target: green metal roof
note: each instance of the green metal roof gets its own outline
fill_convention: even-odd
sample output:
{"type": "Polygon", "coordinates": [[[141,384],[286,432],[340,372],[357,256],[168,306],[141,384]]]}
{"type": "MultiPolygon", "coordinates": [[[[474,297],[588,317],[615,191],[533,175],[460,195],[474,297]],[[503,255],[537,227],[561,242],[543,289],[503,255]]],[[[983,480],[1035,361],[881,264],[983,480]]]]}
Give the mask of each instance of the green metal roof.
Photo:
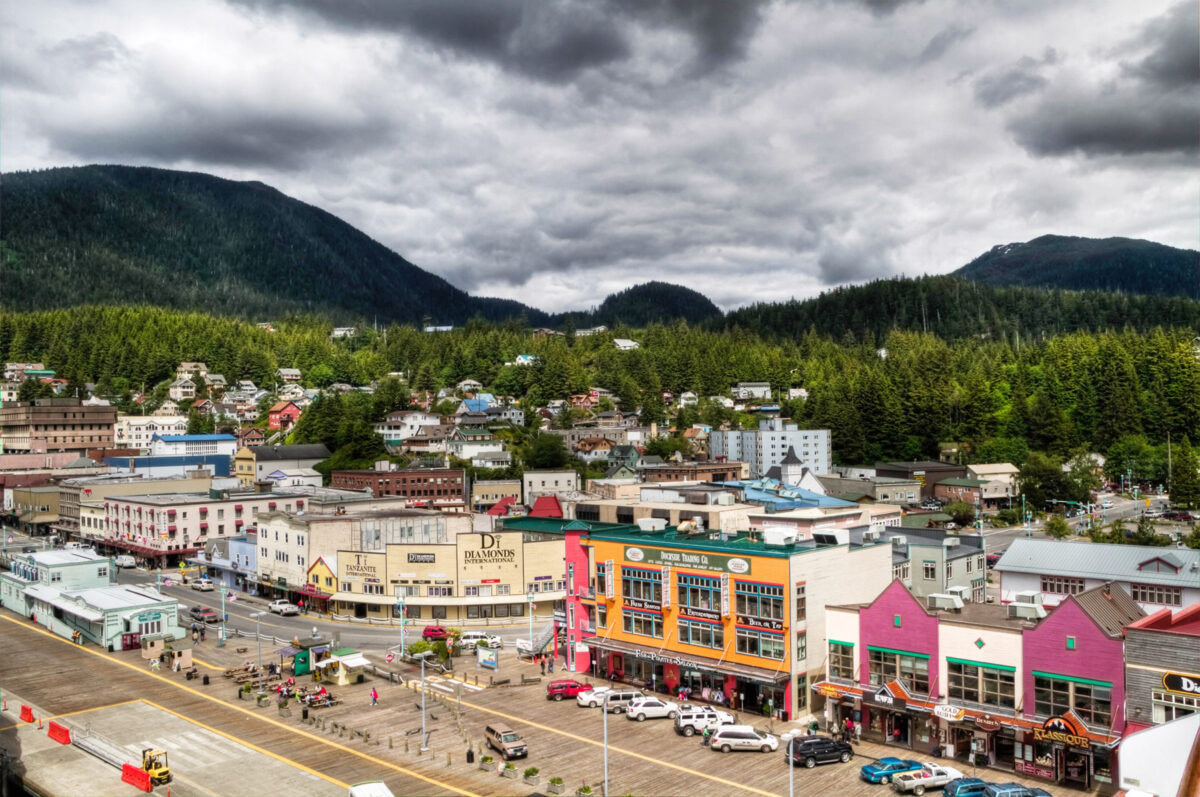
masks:
{"type": "Polygon", "coordinates": [[[966,487],[980,487],[988,483],[987,480],[976,479],[961,477],[943,479],[938,484],[940,485],[966,487]]]}

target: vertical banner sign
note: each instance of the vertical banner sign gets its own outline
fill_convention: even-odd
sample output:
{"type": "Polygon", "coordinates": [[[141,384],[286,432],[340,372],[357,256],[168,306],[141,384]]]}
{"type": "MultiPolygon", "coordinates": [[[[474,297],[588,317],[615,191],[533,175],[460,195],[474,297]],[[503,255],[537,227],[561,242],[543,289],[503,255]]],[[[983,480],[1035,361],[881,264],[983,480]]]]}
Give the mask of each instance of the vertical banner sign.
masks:
{"type": "Polygon", "coordinates": [[[728,573],[723,573],[721,576],[721,613],[724,618],[730,615],[730,577],[728,573]]]}
{"type": "Polygon", "coordinates": [[[662,568],[662,582],[661,605],[664,609],[671,607],[671,567],[665,564],[662,568]]]}
{"type": "Polygon", "coordinates": [[[613,559],[608,559],[605,564],[606,574],[606,598],[610,599],[614,599],[614,582],[616,577],[615,562],[613,559]]]}
{"type": "Polygon", "coordinates": [[[574,563],[567,563],[567,587],[569,596],[575,596],[574,570],[574,563]]]}

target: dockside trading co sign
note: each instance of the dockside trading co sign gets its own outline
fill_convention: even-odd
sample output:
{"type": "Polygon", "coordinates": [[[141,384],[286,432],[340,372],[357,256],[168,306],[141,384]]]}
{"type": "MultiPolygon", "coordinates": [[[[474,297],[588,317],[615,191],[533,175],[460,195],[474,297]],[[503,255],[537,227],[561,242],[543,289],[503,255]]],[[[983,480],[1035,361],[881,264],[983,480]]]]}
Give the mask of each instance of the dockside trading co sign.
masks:
{"type": "Polygon", "coordinates": [[[751,564],[747,559],[691,552],[660,549],[644,549],[633,546],[624,546],[624,556],[627,561],[650,565],[670,566],[689,570],[705,570],[723,573],[733,573],[739,575],[748,575],[751,571],[751,564]]]}

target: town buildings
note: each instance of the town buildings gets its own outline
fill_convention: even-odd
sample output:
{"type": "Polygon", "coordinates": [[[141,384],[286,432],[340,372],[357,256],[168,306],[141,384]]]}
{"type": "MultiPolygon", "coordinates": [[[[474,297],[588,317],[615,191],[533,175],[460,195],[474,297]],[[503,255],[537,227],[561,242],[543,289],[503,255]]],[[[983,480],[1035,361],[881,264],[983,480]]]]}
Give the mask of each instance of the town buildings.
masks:
{"type": "Polygon", "coordinates": [[[853,474],[845,467],[817,477],[819,481],[829,495],[855,501],[865,500],[902,505],[909,505],[919,503],[921,499],[921,483],[915,479],[905,479],[883,476],[874,476],[853,474]]]}
{"type": "Polygon", "coordinates": [[[272,478],[277,472],[282,473],[285,480],[287,472],[309,469],[329,457],[330,453],[324,444],[312,444],[259,446],[244,446],[238,450],[234,456],[234,474],[243,487],[251,487],[257,481],[271,481],[278,484],[281,478],[272,478]]]}
{"type": "Polygon", "coordinates": [[[770,468],[780,465],[791,448],[800,461],[817,475],[828,474],[832,468],[832,453],[829,429],[800,429],[796,423],[778,418],[760,420],[757,430],[713,430],[709,436],[709,450],[714,459],[735,460],[748,463],[750,479],[766,476],[770,468]]]}
{"type": "Polygon", "coordinates": [[[532,505],[536,496],[543,494],[573,491],[578,491],[580,486],[577,472],[573,470],[559,470],[549,471],[525,470],[522,478],[523,500],[528,505],[532,505]]]}
{"type": "Polygon", "coordinates": [[[1200,713],[1200,603],[1179,610],[1161,609],[1129,625],[1125,632],[1125,679],[1128,720],[1133,730],[1169,722],[1183,717],[1200,713]]]}
{"type": "Polygon", "coordinates": [[[934,498],[935,485],[942,480],[952,478],[961,478],[966,476],[966,467],[937,461],[914,461],[912,462],[876,462],[874,468],[876,476],[916,481],[921,484],[921,499],[934,498]]]}
{"type": "Polygon", "coordinates": [[[115,447],[131,447],[148,451],[153,437],[164,435],[183,435],[187,432],[188,420],[185,416],[155,416],[118,415],[115,426],[115,447]]]}
{"type": "Polygon", "coordinates": [[[376,497],[404,497],[417,504],[433,506],[458,507],[466,505],[466,472],[460,468],[410,468],[390,470],[340,470],[331,472],[330,488],[346,490],[368,490],[376,497]]]}
{"type": "Polygon", "coordinates": [[[45,398],[30,402],[6,402],[0,409],[0,451],[7,453],[41,453],[57,451],[71,451],[83,455],[89,449],[113,447],[115,438],[116,408],[109,406],[85,405],[77,398],[45,398]]]}

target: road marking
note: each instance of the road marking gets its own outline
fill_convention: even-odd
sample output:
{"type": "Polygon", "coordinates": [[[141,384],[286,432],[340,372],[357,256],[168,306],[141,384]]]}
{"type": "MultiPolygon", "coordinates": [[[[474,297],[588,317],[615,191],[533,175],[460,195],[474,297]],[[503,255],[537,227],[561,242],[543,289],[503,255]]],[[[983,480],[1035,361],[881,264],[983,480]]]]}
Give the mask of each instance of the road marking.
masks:
{"type": "Polygon", "coordinates": [[[116,707],[141,702],[139,699],[131,699],[97,707],[79,710],[51,716],[39,717],[35,717],[34,722],[24,723],[16,723],[6,727],[19,728],[35,725],[40,721],[42,722],[76,716],[109,708],[116,707]]]}
{"type": "MultiPolygon", "coordinates": [[[[766,797],[780,797],[776,793],[767,791],[669,762],[615,746],[611,743],[607,746],[610,751],[630,756],[653,764],[672,769],[718,783],[728,787],[746,791],[766,797]]],[[[533,721],[472,703],[467,703],[467,708],[504,718],[513,722],[530,726],[603,749],[603,743],[533,721]]],[[[419,680],[411,680],[405,684],[419,693],[419,680]]]]}
{"type": "MultiPolygon", "coordinates": [[[[101,651],[79,646],[41,627],[1,614],[0,619],[22,627],[65,645],[69,645],[112,664],[124,667],[213,703],[300,736],[407,776],[420,780],[464,797],[477,797],[481,796],[386,760],[378,758],[262,715],[251,710],[232,704],[188,686],[174,682],[169,678],[120,659],[113,658],[101,651]]],[[[253,744],[148,700],[141,701],[245,746],[344,788],[348,789],[349,785],[253,744]]]]}

